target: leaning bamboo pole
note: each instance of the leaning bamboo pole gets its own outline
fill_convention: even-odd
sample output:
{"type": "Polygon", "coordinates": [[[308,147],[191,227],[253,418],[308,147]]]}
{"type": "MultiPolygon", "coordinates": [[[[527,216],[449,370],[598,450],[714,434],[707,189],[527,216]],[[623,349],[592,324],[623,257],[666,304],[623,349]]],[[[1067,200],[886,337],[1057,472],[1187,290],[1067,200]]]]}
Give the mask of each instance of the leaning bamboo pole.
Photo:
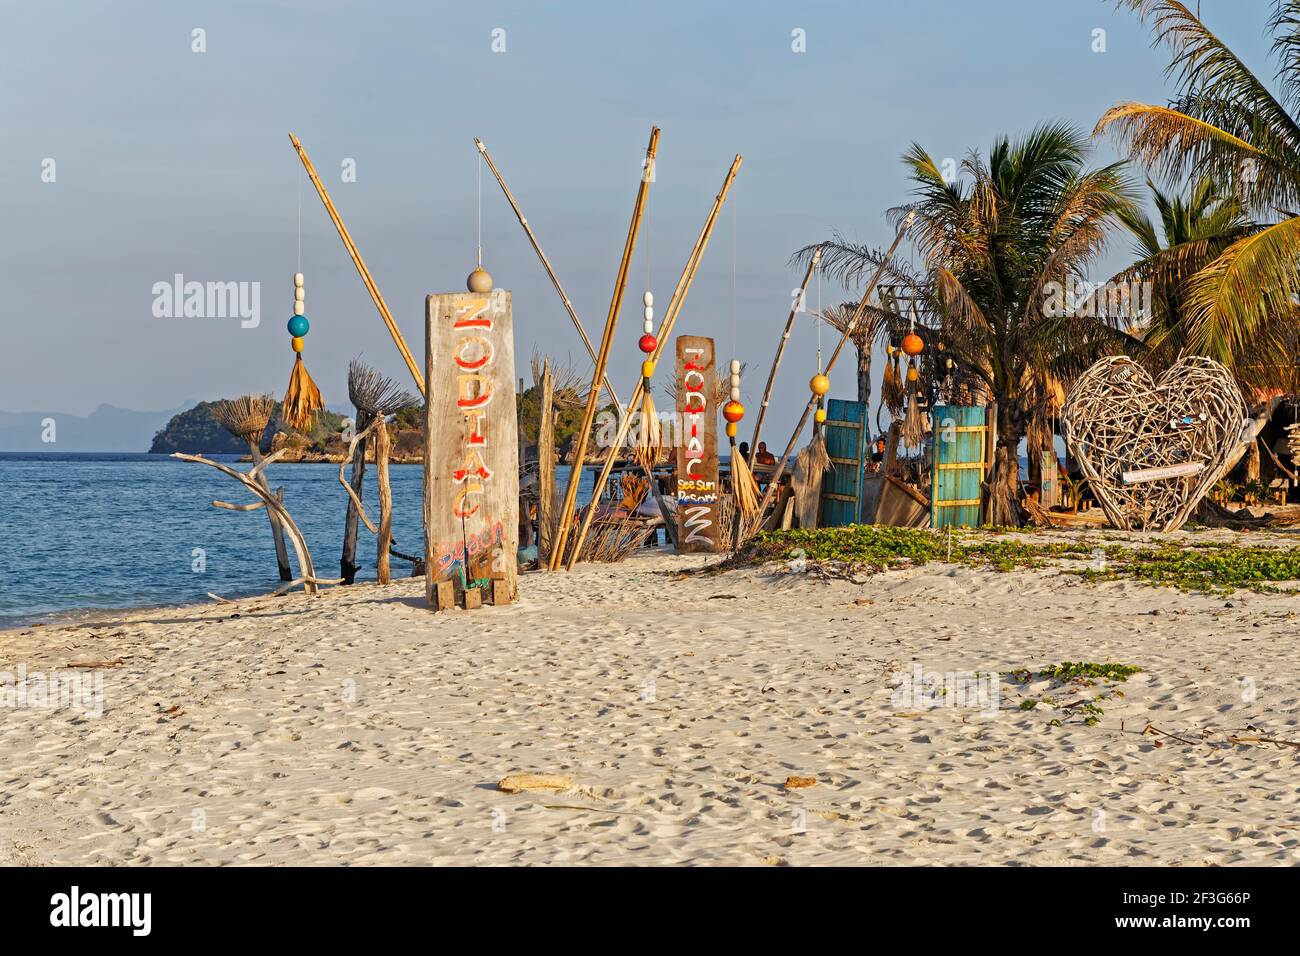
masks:
{"type": "MultiPolygon", "coordinates": [[[[828,376],[865,312],[870,298],[889,263],[916,216],[914,211],[909,213],[901,224],[891,245],[871,279],[853,315],[847,324],[822,374],[828,376]]],[[[802,416],[777,464],[756,514],[755,521],[761,526],[765,513],[777,490],[789,459],[809,419],[817,407],[820,396],[813,393],[805,407],[802,416]]]]}
{"type": "MultiPolygon", "coordinates": [[[[691,252],[656,335],[656,347],[649,360],[656,365],[668,342],[677,318],[714,227],[718,215],[743,160],[743,156],[736,154],[708,216],[691,252]]],[[[628,406],[628,414],[620,416],[619,431],[611,446],[593,490],[593,496],[586,509],[580,529],[576,537],[565,570],[572,570],[588,532],[616,457],[617,450],[622,447],[630,426],[632,409],[636,408],[642,396],[646,380],[642,377],[637,383],[628,406]]],[[[663,514],[666,523],[669,516],[663,514]]]]}
{"type": "Polygon", "coordinates": [[[613,290],[582,422],[576,437],[574,464],[570,472],[547,567],[552,571],[556,571],[561,563],[573,516],[591,429],[599,403],[601,382],[604,378],[630,271],[631,264],[651,184],[661,128],[653,126],[646,152],[646,160],[640,180],[622,255],[613,290]]]}
{"type": "Polygon", "coordinates": [[[823,248],[820,244],[815,249],[800,287],[785,324],[769,374],[758,411],[751,443],[748,463],[752,471],[762,427],[777,373],[797,315],[802,310],[808,285],[819,264],[823,248]]]}
{"type": "MultiPolygon", "coordinates": [[[[475,137],[474,142],[501,189],[526,234],[533,249],[562,301],[564,307],[594,363],[598,361],[596,350],[551,264],[543,251],[533,230],[482,141],[475,137]]],[[[618,405],[619,401],[608,376],[604,375],[603,384],[613,402],[618,405]]],[[[576,463],[575,467],[581,469],[581,463],[576,463]]]]}
{"type": "Polygon", "coordinates": [[[359,273],[379,312],[422,395],[425,387],[422,375],[392,315],[350,235],[301,143],[291,131],[289,137],[340,236],[347,251],[359,273]]]}

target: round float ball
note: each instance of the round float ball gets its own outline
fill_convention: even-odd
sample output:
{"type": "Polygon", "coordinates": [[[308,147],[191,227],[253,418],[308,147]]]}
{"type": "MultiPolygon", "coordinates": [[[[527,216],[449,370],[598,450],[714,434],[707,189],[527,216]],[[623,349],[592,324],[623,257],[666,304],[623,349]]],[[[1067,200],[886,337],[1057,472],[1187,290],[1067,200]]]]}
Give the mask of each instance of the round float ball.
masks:
{"type": "Polygon", "coordinates": [[[302,353],[305,343],[304,339],[300,336],[296,336],[292,338],[291,343],[292,350],[296,353],[302,353]]]}
{"type": "Polygon", "coordinates": [[[810,388],[813,393],[818,396],[824,396],[829,391],[830,385],[829,379],[826,375],[819,373],[810,380],[810,388]]]}
{"type": "Polygon", "coordinates": [[[823,408],[818,408],[815,412],[815,421],[819,424],[826,422],[826,410],[823,408]]]}
{"type": "Polygon", "coordinates": [[[924,351],[924,342],[921,337],[914,332],[910,332],[904,338],[902,342],[902,348],[905,353],[910,356],[916,356],[920,354],[924,351]]]}
{"type": "Polygon", "coordinates": [[[917,381],[919,374],[914,365],[909,364],[907,372],[907,382],[913,382],[917,381]]]}
{"type": "Polygon", "coordinates": [[[737,434],[737,425],[732,422],[728,422],[725,426],[725,433],[730,438],[734,438],[737,434]]]}
{"type": "Polygon", "coordinates": [[[642,352],[648,354],[653,353],[657,346],[657,339],[651,334],[644,334],[639,341],[639,347],[642,352]]]}
{"type": "Polygon", "coordinates": [[[471,272],[467,278],[467,287],[470,292],[479,293],[487,293],[492,291],[493,285],[492,279],[489,273],[480,266],[471,272]]]}
{"type": "Polygon", "coordinates": [[[655,367],[654,361],[646,359],[642,365],[642,377],[646,379],[652,378],[654,373],[655,367]]]}
{"type": "Polygon", "coordinates": [[[745,413],[745,409],[742,403],[735,400],[726,403],[723,408],[723,417],[730,423],[736,423],[742,420],[745,413]]]}
{"type": "Polygon", "coordinates": [[[300,338],[308,334],[309,328],[309,322],[306,316],[300,314],[292,317],[287,324],[287,328],[292,337],[300,338]]]}

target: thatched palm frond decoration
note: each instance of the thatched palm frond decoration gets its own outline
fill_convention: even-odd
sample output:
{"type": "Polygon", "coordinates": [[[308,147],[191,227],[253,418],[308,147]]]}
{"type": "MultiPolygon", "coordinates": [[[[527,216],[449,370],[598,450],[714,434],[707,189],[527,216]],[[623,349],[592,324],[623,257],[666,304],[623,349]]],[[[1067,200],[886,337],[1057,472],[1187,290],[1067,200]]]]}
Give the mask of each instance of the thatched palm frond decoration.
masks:
{"type": "Polygon", "coordinates": [[[277,405],[276,400],[268,395],[254,395],[250,394],[231,399],[225,399],[212,403],[210,410],[211,417],[231,434],[251,444],[259,444],[277,405]]]}
{"type": "MultiPolygon", "coordinates": [[[[550,358],[549,360],[554,392],[552,401],[555,411],[562,412],[585,408],[589,389],[589,375],[579,372],[570,362],[562,363],[550,358]]],[[[533,382],[535,387],[540,387],[547,358],[534,351],[530,361],[533,382]]]]}
{"type": "Polygon", "coordinates": [[[387,417],[418,405],[420,400],[400,387],[393,379],[386,377],[376,370],[354,358],[349,364],[348,381],[349,396],[352,403],[359,411],[371,416],[380,415],[387,417]]]}

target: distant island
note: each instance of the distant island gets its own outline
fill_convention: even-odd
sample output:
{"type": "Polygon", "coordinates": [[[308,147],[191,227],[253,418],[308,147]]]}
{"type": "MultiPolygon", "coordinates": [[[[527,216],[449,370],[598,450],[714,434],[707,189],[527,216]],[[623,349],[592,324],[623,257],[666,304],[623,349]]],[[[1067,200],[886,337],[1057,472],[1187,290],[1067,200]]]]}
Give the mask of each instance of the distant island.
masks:
{"type": "MultiPolygon", "coordinates": [[[[343,436],[345,428],[354,422],[352,415],[329,410],[316,413],[308,432],[289,430],[280,419],[277,411],[268,423],[260,444],[263,454],[286,449],[282,462],[340,462],[346,454],[348,442],[343,436]]],[[[211,410],[216,400],[199,402],[174,414],[155,434],[148,451],[157,454],[227,454],[247,456],[247,445],[227,431],[212,417],[211,410]]],[[[392,462],[396,464],[420,463],[423,459],[424,408],[418,406],[400,413],[390,425],[393,448],[392,462]]],[[[571,445],[581,424],[582,407],[569,407],[556,413],[556,444],[564,461],[571,459],[571,445]]],[[[534,386],[524,391],[519,397],[523,435],[535,438],[540,418],[540,389],[534,386]]],[[[603,461],[603,452],[593,447],[587,456],[588,462],[603,461]]],[[[535,454],[535,446],[527,449],[535,454]]]]}

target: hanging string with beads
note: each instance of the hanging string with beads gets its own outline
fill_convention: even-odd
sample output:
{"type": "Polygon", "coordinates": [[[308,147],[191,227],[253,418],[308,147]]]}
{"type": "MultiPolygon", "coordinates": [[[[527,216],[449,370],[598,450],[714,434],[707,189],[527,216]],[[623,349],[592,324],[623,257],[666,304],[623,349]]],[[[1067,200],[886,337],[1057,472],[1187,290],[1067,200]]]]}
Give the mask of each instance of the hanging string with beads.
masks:
{"type": "MultiPolygon", "coordinates": [[[[655,368],[654,354],[658,346],[654,330],[654,297],[651,290],[650,243],[648,217],[644,230],[647,234],[646,248],[646,290],[643,295],[643,333],[637,344],[644,357],[641,367],[642,391],[639,426],[635,432],[633,458],[646,469],[652,468],[657,462],[662,450],[662,430],[652,396],[651,383],[655,368]]],[[[647,154],[643,175],[652,179],[654,175],[654,160],[647,154]]],[[[633,409],[628,407],[628,415],[633,414],[633,409]]]]}
{"type": "Polygon", "coordinates": [[[292,429],[305,432],[310,426],[314,412],[325,408],[320,391],[307,371],[302,355],[310,325],[305,310],[305,293],[302,266],[302,189],[300,178],[298,184],[297,271],[294,276],[294,311],[287,324],[295,359],[289,382],[281,404],[280,414],[283,422],[292,429]]]}

